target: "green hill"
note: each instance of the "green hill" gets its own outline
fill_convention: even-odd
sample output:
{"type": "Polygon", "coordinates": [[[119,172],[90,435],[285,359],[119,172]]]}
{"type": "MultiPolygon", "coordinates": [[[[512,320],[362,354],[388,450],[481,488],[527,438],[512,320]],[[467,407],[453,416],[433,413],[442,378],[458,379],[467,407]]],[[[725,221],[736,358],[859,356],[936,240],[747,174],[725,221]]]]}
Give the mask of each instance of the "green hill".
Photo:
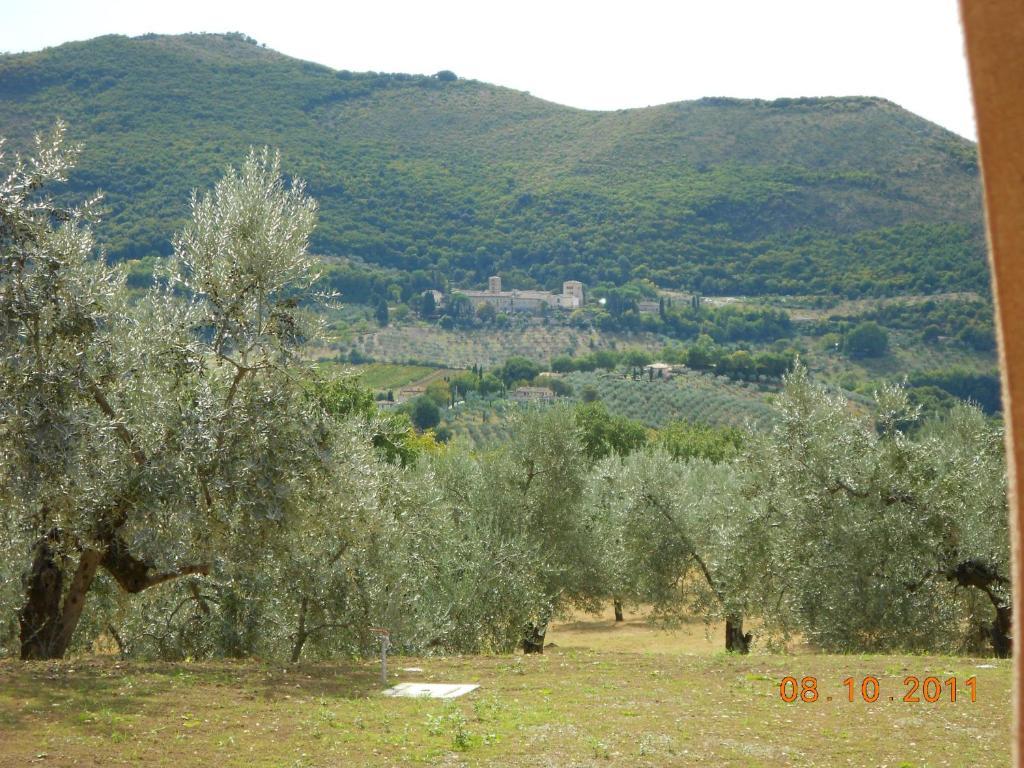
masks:
{"type": "MultiPolygon", "coordinates": [[[[99,38],[32,53],[0,56],[0,131],[16,148],[61,116],[86,148],[68,193],[105,190],[109,213],[100,233],[112,259],[167,254],[171,235],[186,217],[190,190],[207,187],[252,144],[280,147],[285,168],[306,180],[322,211],[313,247],[324,254],[401,272],[417,284],[475,285],[499,271],[513,287],[553,286],[570,277],[592,284],[648,278],[665,287],[716,293],[838,293],[850,296],[988,289],[975,145],[880,98],[783,99],[772,102],[710,99],[611,112],[579,111],[486,83],[439,77],[340,72],[278,54],[239,34],[99,38]]],[[[352,268],[335,266],[340,284],[350,287],[352,268]]]]}

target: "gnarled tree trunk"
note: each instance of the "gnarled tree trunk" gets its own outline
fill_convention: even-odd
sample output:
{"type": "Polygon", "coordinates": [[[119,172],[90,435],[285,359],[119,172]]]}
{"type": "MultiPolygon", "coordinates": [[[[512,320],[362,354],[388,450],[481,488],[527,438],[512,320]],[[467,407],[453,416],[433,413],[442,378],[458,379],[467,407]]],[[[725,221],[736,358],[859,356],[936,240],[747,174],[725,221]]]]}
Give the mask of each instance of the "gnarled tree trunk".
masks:
{"type": "Polygon", "coordinates": [[[19,614],[20,644],[20,655],[23,660],[54,658],[53,651],[59,628],[61,599],[63,591],[63,573],[55,552],[60,536],[58,531],[52,530],[37,543],[30,571],[25,575],[26,601],[19,614]]]}
{"type": "Polygon", "coordinates": [[[1009,587],[1009,581],[984,562],[969,560],[960,563],[945,573],[946,578],[951,581],[955,581],[961,586],[974,587],[984,592],[995,609],[996,614],[990,629],[990,636],[995,657],[1008,659],[1012,654],[1012,607],[997,591],[997,587],[1009,587]]]}
{"type": "Polygon", "coordinates": [[[996,615],[991,627],[990,636],[995,656],[999,658],[1009,658],[1012,654],[1012,639],[1011,632],[1012,622],[1011,607],[1007,605],[996,605],[996,615]]]}
{"type": "Polygon", "coordinates": [[[60,531],[53,530],[38,542],[30,572],[26,576],[26,602],[19,614],[20,634],[20,655],[23,660],[62,658],[69,647],[83,610],[86,596],[93,583],[102,555],[94,549],[85,549],[80,555],[77,567],[65,594],[63,569],[56,551],[60,541],[60,531]]]}
{"type": "Polygon", "coordinates": [[[80,620],[88,593],[101,566],[110,573],[126,592],[135,593],[186,574],[207,574],[209,570],[206,564],[185,566],[168,572],[154,572],[152,565],[133,557],[122,538],[113,534],[104,549],[86,548],[81,550],[75,571],[66,589],[63,561],[68,557],[58,552],[63,534],[54,528],[37,542],[32,565],[25,577],[26,601],[19,613],[20,655],[23,660],[60,659],[66,654],[80,620]]]}
{"type": "Polygon", "coordinates": [[[725,627],[725,642],[726,650],[743,654],[749,653],[750,644],[752,640],[752,633],[743,633],[743,621],[742,617],[733,617],[726,620],[725,627]]]}
{"type": "Polygon", "coordinates": [[[531,623],[527,627],[524,636],[522,644],[524,654],[542,654],[544,650],[544,644],[547,628],[547,623],[540,625],[531,623]]]}
{"type": "Polygon", "coordinates": [[[622,601],[616,598],[613,602],[615,621],[618,622],[624,622],[623,607],[622,601]]]}

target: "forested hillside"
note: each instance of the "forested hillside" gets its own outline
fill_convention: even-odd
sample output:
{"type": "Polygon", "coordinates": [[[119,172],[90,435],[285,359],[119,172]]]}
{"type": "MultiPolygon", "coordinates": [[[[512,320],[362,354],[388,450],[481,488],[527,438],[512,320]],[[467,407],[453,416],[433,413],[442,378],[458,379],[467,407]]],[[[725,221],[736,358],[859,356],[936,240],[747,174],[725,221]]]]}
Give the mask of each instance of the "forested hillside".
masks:
{"type": "Polygon", "coordinates": [[[614,112],[585,111],[552,104],[523,93],[442,73],[432,77],[336,71],[269,51],[241,34],[98,38],[38,52],[0,56],[0,131],[15,148],[27,147],[32,133],[62,117],[86,147],[68,193],[104,190],[109,212],[101,230],[111,259],[132,259],[169,253],[171,234],[186,220],[189,190],[208,187],[228,164],[238,164],[251,144],[281,147],[284,167],[304,178],[322,210],[312,247],[325,256],[344,257],[331,265],[342,285],[351,285],[352,271],[398,270],[417,285],[473,285],[500,271],[512,287],[553,286],[570,277],[592,285],[648,278],[661,286],[713,294],[832,293],[853,296],[987,289],[975,145],[884,100],[869,98],[788,99],[771,102],[710,99],[614,112]]]}

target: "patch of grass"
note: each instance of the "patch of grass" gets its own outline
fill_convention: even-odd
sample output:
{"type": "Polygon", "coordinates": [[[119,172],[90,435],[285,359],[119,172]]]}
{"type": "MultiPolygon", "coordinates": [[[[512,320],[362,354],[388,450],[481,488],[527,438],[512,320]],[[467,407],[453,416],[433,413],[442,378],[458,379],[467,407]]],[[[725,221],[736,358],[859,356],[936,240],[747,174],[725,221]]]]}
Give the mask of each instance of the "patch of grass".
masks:
{"type": "Polygon", "coordinates": [[[927,656],[732,655],[719,652],[720,632],[695,622],[670,632],[646,624],[641,614],[627,611],[627,621],[617,626],[610,616],[580,617],[553,626],[544,656],[487,656],[408,659],[425,672],[400,674],[396,680],[480,683],[478,691],[453,701],[381,698],[375,661],[297,665],[225,661],[184,664],[128,663],[89,658],[55,663],[0,662],[0,767],[27,765],[38,759],[50,765],[135,763],[150,766],[391,766],[409,763],[509,766],[613,764],[635,766],[710,764],[723,766],[956,765],[980,768],[1009,764],[1010,662],[927,656]],[[903,703],[903,677],[932,675],[978,678],[977,702],[903,703]],[[821,698],[815,703],[784,703],[778,685],[785,676],[817,678],[821,698]],[[883,694],[876,703],[847,702],[843,678],[877,676],[883,694]]]}
{"type": "Polygon", "coordinates": [[[405,386],[428,376],[436,370],[426,366],[392,364],[384,363],[373,363],[368,365],[356,366],[355,370],[359,375],[362,384],[370,389],[379,390],[395,389],[405,386]]]}

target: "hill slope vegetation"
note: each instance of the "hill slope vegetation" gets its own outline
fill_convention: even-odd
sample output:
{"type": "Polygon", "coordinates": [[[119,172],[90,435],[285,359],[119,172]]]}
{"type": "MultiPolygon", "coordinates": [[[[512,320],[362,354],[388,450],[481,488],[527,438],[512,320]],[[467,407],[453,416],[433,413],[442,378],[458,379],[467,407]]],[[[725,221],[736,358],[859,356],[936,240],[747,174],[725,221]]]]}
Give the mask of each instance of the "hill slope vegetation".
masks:
{"type": "Polygon", "coordinates": [[[228,164],[238,164],[250,144],[280,147],[285,168],[304,179],[322,208],[314,249],[344,259],[334,270],[399,270],[420,285],[476,285],[498,271],[512,287],[553,287],[566,278],[618,284],[637,279],[708,294],[836,293],[851,296],[987,289],[975,145],[880,98],[783,99],[771,102],[713,98],[640,109],[598,112],[563,107],[510,89],[455,78],[346,72],[286,57],[236,33],[226,35],[104,37],[31,53],[0,56],[0,132],[19,148],[61,116],[86,147],[68,193],[103,189],[110,212],[102,231],[111,259],[138,258],[169,253],[171,233],[185,220],[190,190],[208,187],[228,164]]]}

